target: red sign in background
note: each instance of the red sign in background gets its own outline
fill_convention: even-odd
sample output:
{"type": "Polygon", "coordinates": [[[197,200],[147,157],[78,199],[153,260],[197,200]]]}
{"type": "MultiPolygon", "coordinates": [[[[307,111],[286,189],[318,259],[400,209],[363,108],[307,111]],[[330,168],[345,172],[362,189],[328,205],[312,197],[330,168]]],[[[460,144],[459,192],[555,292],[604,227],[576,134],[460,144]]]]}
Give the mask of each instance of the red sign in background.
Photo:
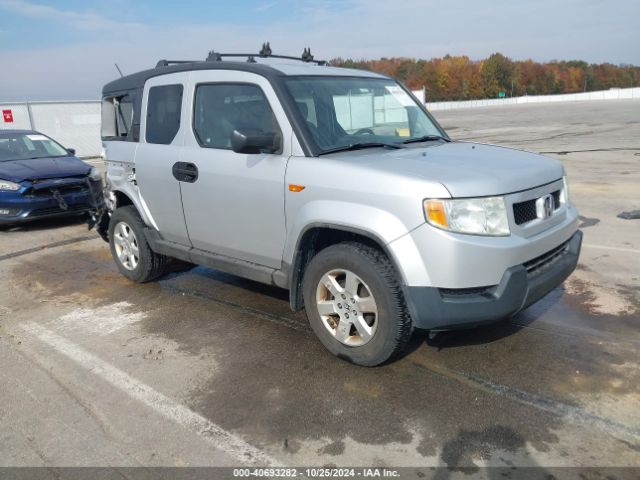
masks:
{"type": "Polygon", "coordinates": [[[3,118],[5,123],[13,123],[14,119],[13,118],[13,114],[11,109],[5,109],[7,110],[2,110],[2,112],[3,118]]]}

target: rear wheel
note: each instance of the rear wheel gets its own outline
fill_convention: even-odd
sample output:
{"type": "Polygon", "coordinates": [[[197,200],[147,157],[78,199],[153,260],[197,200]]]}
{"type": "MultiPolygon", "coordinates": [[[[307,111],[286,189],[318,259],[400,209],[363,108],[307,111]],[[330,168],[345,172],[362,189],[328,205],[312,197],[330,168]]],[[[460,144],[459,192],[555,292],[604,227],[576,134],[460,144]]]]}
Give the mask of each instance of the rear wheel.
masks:
{"type": "Polygon", "coordinates": [[[347,242],[328,247],[317,254],[308,265],[303,280],[303,291],[306,314],[312,328],[325,347],[336,356],[363,366],[374,366],[385,362],[402,353],[411,338],[412,326],[394,268],[385,254],[374,248],[358,243],[347,242]]]}
{"type": "Polygon", "coordinates": [[[142,283],[153,280],[164,273],[167,262],[167,257],[153,252],[148,243],[144,234],[144,224],[134,206],[128,205],[115,210],[111,218],[109,228],[109,239],[112,255],[120,272],[126,277],[135,282],[142,283]]]}

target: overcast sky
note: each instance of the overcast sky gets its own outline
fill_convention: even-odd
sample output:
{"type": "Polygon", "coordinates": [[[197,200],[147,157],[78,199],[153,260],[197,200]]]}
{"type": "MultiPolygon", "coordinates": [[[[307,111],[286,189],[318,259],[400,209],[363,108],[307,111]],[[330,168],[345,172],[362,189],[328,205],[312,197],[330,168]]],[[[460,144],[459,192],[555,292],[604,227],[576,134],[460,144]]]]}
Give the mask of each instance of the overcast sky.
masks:
{"type": "Polygon", "coordinates": [[[512,58],[545,61],[553,59],[580,59],[597,63],[603,62],[640,64],[640,0],[456,0],[442,1],[420,0],[181,0],[102,0],[94,2],[83,0],[0,0],[0,100],[51,99],[98,99],[103,84],[117,77],[116,61],[125,74],[152,67],[160,58],[204,60],[208,51],[257,51],[262,42],[269,40],[275,53],[298,55],[305,46],[310,46],[316,58],[378,58],[383,56],[436,57],[449,53],[479,59],[498,51],[512,58]]]}

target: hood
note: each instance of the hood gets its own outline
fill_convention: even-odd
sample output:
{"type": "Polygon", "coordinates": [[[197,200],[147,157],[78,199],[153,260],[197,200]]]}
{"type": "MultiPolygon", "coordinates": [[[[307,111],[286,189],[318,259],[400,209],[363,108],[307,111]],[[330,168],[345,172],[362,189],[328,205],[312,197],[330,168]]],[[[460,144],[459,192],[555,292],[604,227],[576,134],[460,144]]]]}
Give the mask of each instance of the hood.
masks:
{"type": "Polygon", "coordinates": [[[467,197],[501,195],[529,189],[558,180],[564,173],[562,164],[556,160],[537,154],[505,147],[472,143],[453,142],[433,145],[428,147],[411,147],[400,150],[387,150],[380,154],[378,148],[374,157],[372,148],[338,154],[343,158],[350,157],[349,161],[366,164],[367,168],[374,168],[397,174],[403,174],[438,182],[445,186],[453,197],[467,197]]]}
{"type": "Polygon", "coordinates": [[[79,176],[87,175],[90,171],[91,167],[82,161],[75,157],[47,157],[35,159],[0,161],[0,179],[16,182],[28,180],[57,178],[79,176]]]}

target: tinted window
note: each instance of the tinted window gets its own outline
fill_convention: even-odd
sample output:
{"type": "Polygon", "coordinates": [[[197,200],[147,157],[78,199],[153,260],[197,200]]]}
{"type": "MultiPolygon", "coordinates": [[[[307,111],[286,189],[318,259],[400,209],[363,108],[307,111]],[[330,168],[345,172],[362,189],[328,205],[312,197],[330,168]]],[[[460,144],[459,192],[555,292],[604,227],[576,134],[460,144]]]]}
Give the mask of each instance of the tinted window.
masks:
{"type": "Polygon", "coordinates": [[[150,88],[148,96],[146,127],[146,139],[147,143],[161,144],[170,144],[179,130],[183,89],[182,85],[170,85],[166,86],[159,86],[150,88]]]}
{"type": "Polygon", "coordinates": [[[231,149],[231,135],[234,130],[244,128],[259,129],[265,132],[280,132],[275,116],[263,92],[258,86],[241,84],[206,84],[197,86],[196,91],[194,113],[194,131],[201,146],[209,148],[216,148],[231,149]]]}

